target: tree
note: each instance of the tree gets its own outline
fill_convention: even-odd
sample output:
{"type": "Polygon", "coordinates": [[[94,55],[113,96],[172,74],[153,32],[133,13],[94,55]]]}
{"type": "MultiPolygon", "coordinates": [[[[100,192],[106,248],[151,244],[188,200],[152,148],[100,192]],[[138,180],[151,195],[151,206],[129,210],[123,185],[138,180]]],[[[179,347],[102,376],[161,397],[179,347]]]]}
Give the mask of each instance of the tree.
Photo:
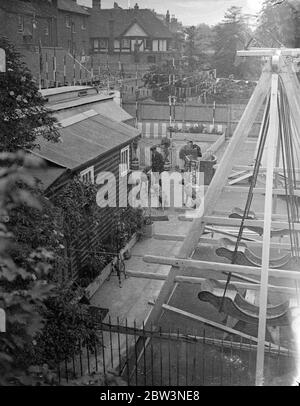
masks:
{"type": "Polygon", "coordinates": [[[41,136],[51,141],[58,141],[59,135],[55,125],[55,120],[49,113],[45,106],[45,102],[40,94],[31,74],[12,44],[5,37],[0,37],[0,48],[4,49],[6,53],[6,59],[7,69],[6,73],[0,73],[0,131],[1,135],[0,146],[0,151],[7,151],[13,152],[19,149],[33,149],[38,143],[37,137],[41,136]]]}
{"type": "Polygon", "coordinates": [[[267,47],[279,47],[283,46],[290,47],[296,47],[300,46],[298,38],[299,38],[298,28],[299,24],[299,20],[300,4],[298,0],[288,0],[280,2],[280,1],[275,2],[271,0],[265,0],[263,6],[259,20],[259,25],[256,31],[257,38],[267,47]]]}
{"type": "Polygon", "coordinates": [[[7,225],[8,229],[14,236],[14,240],[15,244],[10,248],[10,253],[16,263],[24,269],[28,269],[31,265],[32,260],[29,261],[30,256],[30,252],[41,248],[49,250],[53,253],[53,264],[51,274],[48,279],[55,281],[58,275],[63,273],[66,266],[64,255],[64,237],[58,225],[60,212],[43,194],[38,185],[34,185],[29,188],[23,184],[18,185],[22,193],[29,194],[39,202],[39,208],[26,205],[21,203],[17,206],[11,209],[10,213],[9,222],[7,225]]]}
{"type": "Polygon", "coordinates": [[[211,27],[206,24],[202,23],[196,27],[195,43],[196,54],[197,53],[200,59],[200,63],[203,68],[211,67],[212,58],[213,54],[213,45],[215,32],[211,27]]]}
{"type": "Polygon", "coordinates": [[[33,179],[27,174],[27,168],[35,167],[41,163],[27,156],[22,151],[14,154],[2,153],[0,157],[1,172],[0,177],[0,299],[0,308],[4,309],[6,314],[6,332],[0,334],[0,385],[21,384],[25,385],[32,384],[33,380],[29,374],[30,360],[23,359],[22,355],[27,346],[31,344],[35,336],[42,328],[44,320],[40,311],[44,306],[44,301],[53,294],[53,285],[48,282],[48,274],[51,269],[52,253],[42,248],[28,252],[27,268],[25,269],[16,264],[10,253],[10,248],[13,242],[13,234],[8,230],[7,223],[12,210],[19,206],[25,204],[29,207],[40,209],[40,204],[31,194],[16,186],[16,182],[21,182],[29,187],[33,186],[33,179]]]}
{"type": "Polygon", "coordinates": [[[246,33],[248,29],[245,23],[240,7],[233,6],[227,10],[223,21],[219,24],[215,26],[214,30],[215,38],[213,44],[215,53],[214,60],[214,68],[216,68],[218,77],[227,77],[231,75],[242,76],[242,68],[235,63],[237,50],[243,49],[247,41],[246,38],[246,33]]]}
{"type": "Polygon", "coordinates": [[[195,45],[196,37],[196,28],[195,26],[191,26],[186,28],[184,32],[186,36],[185,41],[185,53],[188,59],[188,64],[191,71],[195,69],[197,63],[197,59],[195,57],[196,49],[195,45]]]}

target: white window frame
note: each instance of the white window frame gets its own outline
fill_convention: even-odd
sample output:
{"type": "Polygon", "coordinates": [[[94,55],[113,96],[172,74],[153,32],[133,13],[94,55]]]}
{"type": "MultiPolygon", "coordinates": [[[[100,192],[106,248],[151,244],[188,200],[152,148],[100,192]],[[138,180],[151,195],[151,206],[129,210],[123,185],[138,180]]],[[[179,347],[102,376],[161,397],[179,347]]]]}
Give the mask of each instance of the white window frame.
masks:
{"type": "Polygon", "coordinates": [[[18,17],[18,33],[23,33],[24,31],[24,16],[19,14],[18,17]]]}
{"type": "Polygon", "coordinates": [[[122,38],[121,41],[121,46],[122,50],[130,50],[131,48],[131,40],[128,38],[122,38]]]}
{"type": "Polygon", "coordinates": [[[120,172],[121,176],[125,176],[128,174],[130,167],[130,150],[129,145],[128,145],[120,151],[120,172]]]}
{"type": "Polygon", "coordinates": [[[82,30],[86,30],[87,26],[86,21],[86,17],[82,17],[81,22],[81,28],[82,30]]]}
{"type": "Polygon", "coordinates": [[[87,183],[88,181],[88,179],[85,180],[85,177],[88,175],[90,175],[90,179],[91,183],[94,183],[94,166],[90,166],[92,167],[87,168],[84,170],[80,172],[80,179],[83,183],[87,183]]]}
{"type": "Polygon", "coordinates": [[[120,51],[121,48],[121,44],[120,40],[114,40],[114,50],[120,51]]]}
{"type": "Polygon", "coordinates": [[[152,51],[153,49],[153,43],[152,39],[148,38],[147,37],[144,41],[144,49],[147,51],[152,51]],[[148,45],[151,45],[149,46],[147,46],[147,45],[148,42],[148,45]]]}
{"type": "Polygon", "coordinates": [[[65,16],[65,24],[67,28],[71,28],[71,17],[69,14],[65,16]]]}
{"type": "Polygon", "coordinates": [[[108,39],[106,38],[100,38],[99,41],[99,49],[100,51],[107,50],[108,50],[109,42],[108,44],[108,39]]]}
{"type": "Polygon", "coordinates": [[[92,42],[93,52],[95,53],[100,51],[100,43],[99,39],[95,38],[91,41],[94,41],[92,42]],[[96,45],[97,43],[97,47],[96,45]]]}

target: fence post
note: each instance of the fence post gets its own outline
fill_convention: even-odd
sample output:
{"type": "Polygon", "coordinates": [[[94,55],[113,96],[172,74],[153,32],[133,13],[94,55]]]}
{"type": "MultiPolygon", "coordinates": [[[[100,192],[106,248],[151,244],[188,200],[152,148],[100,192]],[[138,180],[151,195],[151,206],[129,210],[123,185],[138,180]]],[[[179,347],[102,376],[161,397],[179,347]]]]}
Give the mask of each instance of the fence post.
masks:
{"type": "Polygon", "coordinates": [[[114,361],[113,348],[112,339],[111,322],[111,317],[109,314],[109,335],[110,345],[111,361],[111,366],[113,370],[114,367],[114,361]]]}
{"type": "Polygon", "coordinates": [[[154,360],[153,343],[153,325],[151,321],[151,340],[150,344],[151,358],[151,378],[152,386],[154,386],[154,360]]]}
{"type": "Polygon", "coordinates": [[[136,320],[134,320],[134,344],[135,362],[135,378],[136,380],[135,385],[138,386],[138,363],[137,348],[137,344],[136,327],[136,320]]]}
{"type": "Polygon", "coordinates": [[[118,348],[119,365],[119,376],[121,376],[121,372],[122,368],[121,363],[121,356],[120,339],[120,326],[119,317],[117,317],[117,326],[118,330],[117,332],[118,348]]]}
{"type": "Polygon", "coordinates": [[[144,386],[146,386],[147,382],[147,376],[146,359],[146,347],[145,342],[146,344],[145,326],[144,321],[143,322],[142,330],[143,334],[143,352],[144,370],[144,386]]]}
{"type": "Polygon", "coordinates": [[[205,383],[205,329],[203,329],[203,334],[202,351],[202,384],[204,387],[205,383]]]}
{"type": "Polygon", "coordinates": [[[130,386],[130,376],[129,365],[129,361],[128,344],[128,336],[127,332],[128,324],[127,318],[125,322],[126,332],[126,362],[127,378],[128,386],[130,386]]]}

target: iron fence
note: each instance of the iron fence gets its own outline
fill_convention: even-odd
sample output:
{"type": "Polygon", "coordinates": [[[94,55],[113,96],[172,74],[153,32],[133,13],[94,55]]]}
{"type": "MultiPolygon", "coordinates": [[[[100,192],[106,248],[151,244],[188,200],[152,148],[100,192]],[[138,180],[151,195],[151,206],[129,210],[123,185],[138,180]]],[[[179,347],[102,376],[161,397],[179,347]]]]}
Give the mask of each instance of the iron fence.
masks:
{"type": "MultiPolygon", "coordinates": [[[[100,339],[101,345],[79,343],[77,352],[59,364],[57,373],[59,384],[63,385],[73,379],[99,372],[105,376],[111,372],[120,376],[130,386],[251,386],[255,384],[256,351],[257,345],[240,337],[220,337],[219,333],[208,335],[207,329],[203,328],[197,332],[183,331],[170,329],[166,332],[161,326],[158,330],[151,327],[146,329],[144,325],[138,327],[136,322],[130,323],[126,320],[121,321],[117,318],[113,323],[109,316],[108,321],[98,323],[97,330],[100,339]]],[[[265,352],[265,385],[289,385],[296,367],[296,357],[293,351],[279,346],[269,345],[265,352]]]]}

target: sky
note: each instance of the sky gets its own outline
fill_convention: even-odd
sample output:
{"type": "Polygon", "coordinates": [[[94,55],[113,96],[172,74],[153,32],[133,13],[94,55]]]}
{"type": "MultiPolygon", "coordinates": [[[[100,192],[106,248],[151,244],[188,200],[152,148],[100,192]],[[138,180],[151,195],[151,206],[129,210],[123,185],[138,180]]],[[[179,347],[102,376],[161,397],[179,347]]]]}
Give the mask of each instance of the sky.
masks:
{"type": "Polygon", "coordinates": [[[254,14],[258,12],[262,4],[263,0],[129,0],[102,0],[102,8],[112,8],[115,1],[123,8],[128,8],[129,1],[132,8],[137,2],[141,8],[148,8],[153,9],[159,13],[165,14],[168,9],[171,15],[175,15],[184,25],[196,25],[201,23],[205,23],[211,25],[215,24],[221,21],[227,9],[232,6],[238,6],[243,8],[244,13],[254,14]]]}

